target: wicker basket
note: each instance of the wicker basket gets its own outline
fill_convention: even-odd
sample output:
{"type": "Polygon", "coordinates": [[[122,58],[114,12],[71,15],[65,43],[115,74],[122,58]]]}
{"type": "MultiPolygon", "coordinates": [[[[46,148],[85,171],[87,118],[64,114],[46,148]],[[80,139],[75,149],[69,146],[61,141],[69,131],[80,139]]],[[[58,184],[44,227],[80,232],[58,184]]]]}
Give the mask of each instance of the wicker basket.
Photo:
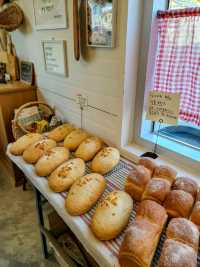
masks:
{"type": "Polygon", "coordinates": [[[19,119],[20,117],[20,116],[24,110],[24,109],[36,106],[41,108],[43,105],[43,109],[46,113],[53,115],[55,115],[54,109],[50,106],[44,102],[36,101],[32,101],[34,102],[29,102],[21,106],[15,113],[14,120],[13,118],[12,125],[12,132],[15,139],[16,140],[23,135],[29,133],[31,133],[32,132],[26,129],[26,125],[22,124],[19,119]]]}
{"type": "Polygon", "coordinates": [[[9,31],[13,31],[20,27],[22,24],[24,19],[24,15],[22,10],[16,3],[12,3],[4,6],[0,11],[0,28],[9,31]]]}

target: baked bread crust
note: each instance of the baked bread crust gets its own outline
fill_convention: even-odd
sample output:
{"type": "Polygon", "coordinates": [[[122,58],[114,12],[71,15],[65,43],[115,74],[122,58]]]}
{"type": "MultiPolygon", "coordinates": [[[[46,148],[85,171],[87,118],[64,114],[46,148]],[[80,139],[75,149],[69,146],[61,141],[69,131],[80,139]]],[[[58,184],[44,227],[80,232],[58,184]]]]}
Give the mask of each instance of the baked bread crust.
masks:
{"type": "Polygon", "coordinates": [[[166,179],[167,180],[172,183],[173,183],[176,178],[177,174],[176,170],[171,167],[163,165],[159,165],[161,166],[156,167],[154,171],[153,177],[166,179]]]}
{"type": "Polygon", "coordinates": [[[138,165],[130,172],[125,182],[125,191],[134,199],[138,201],[141,201],[143,193],[147,184],[148,184],[151,178],[151,174],[150,170],[145,167],[141,165],[138,165]]]}
{"type": "Polygon", "coordinates": [[[200,201],[197,201],[195,204],[191,214],[191,218],[190,216],[191,221],[197,225],[200,230],[200,201]]]}
{"type": "Polygon", "coordinates": [[[120,248],[119,257],[120,267],[150,267],[154,255],[162,232],[167,220],[167,214],[165,210],[162,206],[155,202],[150,200],[145,200],[140,203],[137,212],[135,220],[131,226],[128,229],[125,235],[124,239],[120,248]]]}
{"type": "Polygon", "coordinates": [[[45,138],[45,139],[40,140],[34,143],[27,148],[23,153],[23,159],[27,162],[31,164],[32,164],[36,163],[43,154],[50,149],[54,147],[56,147],[56,142],[54,140],[45,138]]]}
{"type": "Polygon", "coordinates": [[[157,165],[154,159],[147,157],[141,157],[138,162],[138,165],[141,165],[145,167],[150,170],[151,174],[151,176],[153,175],[154,171],[157,166],[157,165]]]}
{"type": "Polygon", "coordinates": [[[184,218],[175,218],[171,220],[167,228],[166,235],[168,239],[172,239],[180,242],[190,246],[197,252],[198,251],[199,241],[199,231],[197,226],[192,222],[184,218]]]}
{"type": "Polygon", "coordinates": [[[171,183],[167,180],[160,178],[152,178],[148,184],[147,185],[143,194],[142,199],[142,200],[146,199],[153,200],[161,204],[163,203],[166,197],[170,191],[171,187],[171,183]]]}
{"type": "Polygon", "coordinates": [[[172,189],[173,190],[182,190],[189,193],[193,196],[194,200],[196,199],[198,188],[198,184],[193,180],[189,178],[185,177],[180,177],[176,179],[173,184],[172,189]]]}
{"type": "Polygon", "coordinates": [[[164,244],[159,262],[158,267],[197,267],[197,254],[192,247],[177,241],[171,239],[167,239],[164,243],[164,244]]]}
{"type": "Polygon", "coordinates": [[[69,214],[75,216],[84,214],[92,208],[103,193],[106,187],[106,182],[103,176],[99,174],[95,173],[91,173],[82,177],[75,181],[70,190],[65,201],[65,207],[69,214]]]}
{"type": "Polygon", "coordinates": [[[84,161],[81,159],[78,158],[69,160],[68,161],[63,163],[58,167],[54,170],[48,178],[48,183],[50,188],[55,192],[60,192],[67,191],[76,180],[77,179],[81,177],[85,174],[85,171],[86,167],[84,161]]]}
{"type": "Polygon", "coordinates": [[[80,144],[75,153],[75,156],[84,160],[85,161],[89,161],[93,159],[93,158],[100,150],[102,148],[103,142],[97,137],[96,137],[93,136],[86,139],[80,144]]]}
{"type": "Polygon", "coordinates": [[[55,147],[45,152],[43,156],[39,159],[35,166],[35,170],[37,175],[40,176],[48,176],[61,164],[69,159],[69,154],[70,156],[68,149],[67,149],[63,147],[55,147]]]}
{"type": "Polygon", "coordinates": [[[10,149],[10,153],[14,155],[18,156],[22,155],[26,148],[27,148],[32,144],[36,142],[41,139],[42,139],[42,135],[37,133],[30,133],[21,137],[11,145],[10,149]]]}
{"type": "Polygon", "coordinates": [[[73,130],[69,135],[67,135],[64,141],[64,147],[68,148],[71,151],[75,151],[78,147],[85,139],[89,137],[89,134],[83,130],[81,129],[75,129],[77,130],[73,130]]]}
{"type": "Polygon", "coordinates": [[[97,173],[104,174],[108,173],[110,171],[119,163],[120,159],[120,154],[118,149],[111,147],[105,147],[95,156],[91,164],[91,167],[92,171],[97,173]]]}
{"type": "Polygon", "coordinates": [[[127,225],[133,208],[133,203],[132,199],[126,192],[122,191],[114,191],[110,193],[109,193],[104,200],[99,203],[93,216],[91,224],[91,228],[96,237],[101,240],[109,240],[113,239],[118,236],[127,225]]]}
{"type": "Polygon", "coordinates": [[[167,196],[164,203],[164,206],[167,211],[168,215],[171,217],[183,217],[188,218],[190,214],[191,210],[193,206],[194,200],[190,193],[186,192],[182,190],[172,190],[167,196]]]}
{"type": "Polygon", "coordinates": [[[48,133],[48,138],[52,139],[57,142],[59,142],[63,141],[68,134],[69,134],[75,129],[73,125],[68,123],[64,123],[66,124],[63,124],[57,127],[48,133]]]}
{"type": "Polygon", "coordinates": [[[159,204],[154,201],[150,200],[144,200],[139,204],[136,215],[136,218],[144,218],[148,219],[151,223],[159,224],[162,228],[164,226],[167,219],[167,214],[165,208],[159,204]]]}

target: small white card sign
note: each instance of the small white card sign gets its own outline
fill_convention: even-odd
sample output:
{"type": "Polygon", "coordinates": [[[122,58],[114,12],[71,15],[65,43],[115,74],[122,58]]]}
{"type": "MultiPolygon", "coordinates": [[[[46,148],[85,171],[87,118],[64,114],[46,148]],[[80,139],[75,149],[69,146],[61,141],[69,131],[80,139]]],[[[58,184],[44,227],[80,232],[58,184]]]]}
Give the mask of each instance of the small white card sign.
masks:
{"type": "Polygon", "coordinates": [[[58,40],[52,40],[48,41],[43,41],[43,49],[45,65],[45,70],[50,73],[66,76],[66,48],[65,41],[61,40],[62,41],[58,40]]]}
{"type": "Polygon", "coordinates": [[[67,26],[67,5],[66,0],[35,0],[33,1],[34,7],[35,22],[36,28],[37,30],[48,29],[57,29],[66,28],[67,26]]]}
{"type": "Polygon", "coordinates": [[[175,125],[178,123],[179,112],[180,98],[180,94],[178,93],[165,93],[157,91],[151,91],[149,94],[148,101],[146,119],[153,121],[158,121],[162,123],[170,124],[175,125]]]}

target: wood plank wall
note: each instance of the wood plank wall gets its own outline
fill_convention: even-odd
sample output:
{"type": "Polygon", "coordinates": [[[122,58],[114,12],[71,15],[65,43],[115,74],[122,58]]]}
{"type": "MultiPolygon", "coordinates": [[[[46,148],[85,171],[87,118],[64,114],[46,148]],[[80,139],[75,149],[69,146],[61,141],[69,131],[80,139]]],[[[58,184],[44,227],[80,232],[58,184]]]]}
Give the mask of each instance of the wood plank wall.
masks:
{"type": "Polygon", "coordinates": [[[74,60],[73,49],[72,0],[67,0],[68,20],[69,28],[65,30],[49,30],[35,31],[34,25],[33,0],[18,0],[26,15],[26,25],[12,34],[18,54],[21,59],[29,60],[34,62],[37,76],[37,82],[39,89],[39,97],[47,101],[56,107],[59,111],[63,113],[66,119],[80,126],[80,110],[75,101],[77,93],[88,97],[88,101],[89,107],[83,112],[83,122],[84,128],[108,140],[117,145],[120,141],[122,104],[124,82],[125,60],[126,31],[127,29],[127,18],[128,0],[118,0],[117,25],[117,34],[116,48],[112,49],[102,48],[88,48],[83,45],[82,49],[83,55],[79,63],[74,60]],[[46,73],[44,70],[44,63],[42,51],[41,41],[54,38],[66,40],[67,44],[67,61],[68,77],[61,77],[46,73]]]}

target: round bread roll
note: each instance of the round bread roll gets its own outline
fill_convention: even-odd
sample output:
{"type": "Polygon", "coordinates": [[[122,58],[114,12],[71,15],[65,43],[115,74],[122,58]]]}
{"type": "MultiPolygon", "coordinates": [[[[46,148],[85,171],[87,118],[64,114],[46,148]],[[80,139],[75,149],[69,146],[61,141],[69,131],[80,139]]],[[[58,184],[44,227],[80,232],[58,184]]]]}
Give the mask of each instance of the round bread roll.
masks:
{"type": "Polygon", "coordinates": [[[167,180],[171,183],[173,183],[176,178],[177,174],[176,170],[168,166],[163,165],[159,165],[161,166],[156,167],[153,174],[153,177],[166,179],[167,180]]]}
{"type": "Polygon", "coordinates": [[[110,171],[118,164],[120,159],[120,155],[119,151],[115,148],[111,147],[105,147],[96,155],[91,164],[91,167],[92,171],[102,174],[105,174],[110,171]]]}
{"type": "Polygon", "coordinates": [[[88,133],[80,129],[75,129],[77,130],[74,130],[65,138],[64,143],[64,147],[68,148],[71,151],[75,151],[80,144],[89,136],[88,133]]]}
{"type": "Polygon", "coordinates": [[[43,154],[48,150],[54,147],[56,147],[56,142],[54,140],[48,139],[43,139],[36,142],[31,145],[24,151],[23,155],[23,159],[27,162],[31,164],[32,164],[36,163],[43,154]]]}
{"type": "Polygon", "coordinates": [[[186,192],[182,190],[174,190],[170,191],[166,198],[164,202],[164,206],[167,212],[170,217],[183,217],[188,218],[193,206],[194,200],[190,193],[186,192]]]}
{"type": "Polygon", "coordinates": [[[93,216],[91,224],[91,228],[96,237],[101,240],[110,240],[118,236],[126,226],[128,223],[131,212],[133,208],[133,201],[131,197],[126,192],[122,191],[114,191],[107,195],[107,197],[101,202],[100,202],[93,216]]]}
{"type": "Polygon", "coordinates": [[[198,227],[200,231],[200,201],[197,201],[194,206],[190,217],[190,220],[198,226],[198,227]]]}
{"type": "Polygon", "coordinates": [[[189,193],[193,196],[193,197],[195,201],[196,197],[198,189],[198,184],[193,180],[189,178],[185,177],[178,177],[174,182],[172,188],[172,190],[182,190],[189,193]]]}
{"type": "Polygon", "coordinates": [[[72,159],[65,162],[52,172],[48,179],[48,183],[50,188],[55,192],[61,192],[65,191],[69,189],[76,179],[84,175],[85,173],[85,164],[83,160],[78,158],[74,159],[72,159]]]}
{"type": "Polygon", "coordinates": [[[30,146],[32,143],[36,142],[43,137],[41,136],[43,135],[36,133],[29,133],[31,134],[27,134],[21,137],[11,145],[10,150],[10,152],[14,155],[19,156],[17,155],[22,155],[26,148],[30,146]]]}
{"type": "Polygon", "coordinates": [[[138,201],[141,201],[143,193],[147,184],[148,184],[151,178],[151,174],[150,170],[145,167],[141,165],[138,165],[129,173],[127,178],[125,182],[125,191],[134,199],[138,201]]]}
{"type": "Polygon", "coordinates": [[[171,239],[167,239],[164,243],[162,250],[162,252],[157,266],[160,267],[197,267],[197,254],[195,250],[191,247],[178,241],[171,239]]]}
{"type": "Polygon", "coordinates": [[[152,177],[154,171],[157,166],[157,165],[154,159],[147,157],[141,157],[139,160],[138,165],[141,165],[145,167],[150,170],[151,174],[152,177]]]}
{"type": "Polygon", "coordinates": [[[91,173],[80,178],[73,184],[67,196],[67,198],[65,202],[65,206],[69,214],[76,216],[77,215],[81,215],[85,213],[92,208],[104,191],[106,186],[106,182],[103,176],[99,174],[95,173],[91,173]]]}
{"type": "Polygon", "coordinates": [[[61,125],[54,129],[48,133],[48,138],[55,140],[56,142],[60,142],[64,140],[67,135],[71,133],[74,129],[74,126],[70,124],[66,123],[66,124],[61,125]]]}
{"type": "Polygon", "coordinates": [[[46,176],[50,175],[52,171],[53,171],[61,164],[65,161],[69,159],[69,150],[63,147],[55,147],[45,152],[43,156],[39,159],[35,166],[35,169],[38,176],[46,176]]]}
{"type": "Polygon", "coordinates": [[[197,250],[198,252],[199,240],[199,231],[197,226],[192,222],[184,218],[173,218],[169,223],[166,232],[167,239],[173,239],[180,242],[184,243],[194,248],[196,252],[197,250]]]}
{"type": "Polygon", "coordinates": [[[97,137],[90,137],[86,139],[79,145],[79,146],[75,153],[75,156],[84,160],[84,161],[88,161],[93,159],[93,158],[96,154],[102,147],[102,141],[97,137]]]}

